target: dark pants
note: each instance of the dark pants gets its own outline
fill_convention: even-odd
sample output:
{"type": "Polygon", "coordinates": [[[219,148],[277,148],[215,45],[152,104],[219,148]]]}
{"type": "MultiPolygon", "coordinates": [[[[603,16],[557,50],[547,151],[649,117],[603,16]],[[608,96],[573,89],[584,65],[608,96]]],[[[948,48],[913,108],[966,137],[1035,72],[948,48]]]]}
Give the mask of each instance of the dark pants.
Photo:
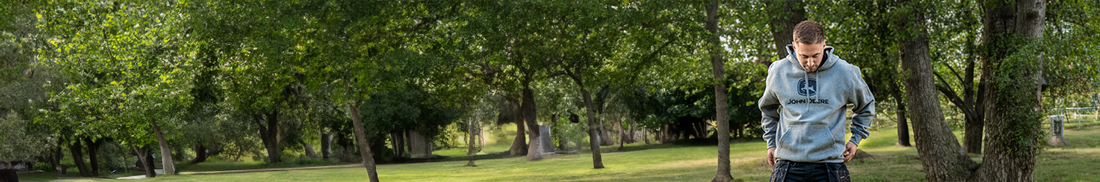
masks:
{"type": "Polygon", "coordinates": [[[844,163],[811,163],[795,162],[783,160],[780,160],[774,164],[773,172],[771,178],[771,182],[851,182],[848,171],[844,163]]]}

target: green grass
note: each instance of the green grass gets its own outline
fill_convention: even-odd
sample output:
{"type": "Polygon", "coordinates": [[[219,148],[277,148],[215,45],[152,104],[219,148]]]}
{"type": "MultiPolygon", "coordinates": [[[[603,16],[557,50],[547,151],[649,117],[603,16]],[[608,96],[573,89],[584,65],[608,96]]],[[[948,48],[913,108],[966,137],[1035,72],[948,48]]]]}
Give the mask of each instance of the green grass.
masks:
{"type": "MultiPolygon", "coordinates": [[[[706,181],[714,176],[716,164],[716,151],[714,146],[665,144],[645,145],[635,144],[626,146],[624,151],[615,151],[618,146],[610,146],[602,149],[605,169],[592,169],[591,157],[589,153],[570,155],[558,155],[539,161],[525,161],[522,157],[476,161],[479,167],[465,167],[466,161],[384,165],[377,166],[381,181],[706,181]]],[[[1100,127],[1089,127],[1082,130],[1067,130],[1066,139],[1074,146],[1065,148],[1048,148],[1041,152],[1037,159],[1035,175],[1035,181],[1091,181],[1100,178],[1096,165],[1100,162],[1100,127]]],[[[896,129],[885,128],[872,132],[872,138],[863,141],[861,149],[874,157],[854,161],[847,164],[855,181],[925,181],[918,155],[914,147],[898,148],[894,146],[896,139],[896,129]]],[[[359,167],[310,170],[204,175],[184,175],[160,177],[138,181],[364,181],[366,177],[365,169],[359,167]]],[[[763,161],[765,143],[758,140],[738,141],[730,146],[733,166],[733,177],[747,181],[766,181],[770,174],[770,169],[763,161]]],[[[259,163],[212,163],[200,164],[200,168],[206,170],[252,169],[274,167],[259,163]]],[[[52,174],[21,174],[22,181],[41,181],[56,179],[52,174]]],[[[93,178],[61,179],[54,181],[120,181],[111,179],[93,178]]],[[[439,152],[454,152],[447,150],[439,152]]]]}
{"type": "MultiPolygon", "coordinates": [[[[467,148],[463,147],[453,148],[433,151],[433,154],[436,155],[451,157],[459,157],[467,155],[467,148]]],[[[477,155],[483,155],[491,153],[503,152],[509,150],[510,145],[486,145],[477,155]]]]}

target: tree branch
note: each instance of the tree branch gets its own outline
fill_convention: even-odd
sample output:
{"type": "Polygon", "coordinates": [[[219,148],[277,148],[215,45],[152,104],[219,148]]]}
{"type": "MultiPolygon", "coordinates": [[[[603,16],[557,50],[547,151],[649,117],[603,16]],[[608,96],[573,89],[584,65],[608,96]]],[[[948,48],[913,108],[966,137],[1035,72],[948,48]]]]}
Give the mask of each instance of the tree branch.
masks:
{"type": "MultiPolygon", "coordinates": [[[[956,78],[960,80],[960,82],[965,82],[965,81],[958,73],[954,68],[947,64],[942,64],[945,66],[951,71],[956,78]]],[[[940,77],[941,81],[943,81],[942,77],[941,79],[940,77]]],[[[948,82],[944,81],[945,84],[948,82]]],[[[939,75],[937,74],[937,76],[941,76],[939,75]]]]}
{"type": "Polygon", "coordinates": [[[674,37],[668,40],[657,49],[650,53],[639,63],[634,65],[630,68],[632,72],[630,75],[632,75],[627,83],[633,83],[636,78],[638,77],[637,74],[640,74],[641,67],[645,65],[653,65],[651,64],[647,64],[653,62],[656,58],[657,54],[663,50],[676,40],[675,35],[674,37]]]}
{"type": "Polygon", "coordinates": [[[967,115],[971,115],[976,114],[971,106],[966,103],[963,99],[961,99],[955,91],[947,86],[945,81],[940,74],[934,73],[936,76],[944,84],[936,84],[936,89],[945,95],[949,100],[951,102],[957,106],[967,115]]]}

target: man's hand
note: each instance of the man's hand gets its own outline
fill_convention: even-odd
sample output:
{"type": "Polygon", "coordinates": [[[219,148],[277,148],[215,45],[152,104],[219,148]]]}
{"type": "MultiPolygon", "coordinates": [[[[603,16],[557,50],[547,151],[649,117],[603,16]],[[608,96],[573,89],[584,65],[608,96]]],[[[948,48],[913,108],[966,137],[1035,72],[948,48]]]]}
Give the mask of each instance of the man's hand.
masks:
{"type": "Polygon", "coordinates": [[[776,159],[774,156],[774,152],[776,148],[772,147],[767,149],[767,161],[770,167],[774,168],[774,164],[776,163],[776,159]]]}
{"type": "Polygon", "coordinates": [[[846,146],[846,149],[843,153],[844,158],[843,162],[846,163],[852,159],[855,155],[858,148],[859,147],[855,144],[851,142],[848,142],[846,146]]]}

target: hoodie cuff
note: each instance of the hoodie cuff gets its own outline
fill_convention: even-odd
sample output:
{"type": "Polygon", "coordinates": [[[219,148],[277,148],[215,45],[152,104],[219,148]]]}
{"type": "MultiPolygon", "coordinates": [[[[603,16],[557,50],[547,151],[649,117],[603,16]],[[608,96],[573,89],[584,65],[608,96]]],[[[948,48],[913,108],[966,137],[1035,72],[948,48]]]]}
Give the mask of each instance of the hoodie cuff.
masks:
{"type": "Polygon", "coordinates": [[[775,139],[769,139],[771,140],[767,140],[767,148],[775,148],[777,147],[775,143],[775,139]]]}
{"type": "Polygon", "coordinates": [[[857,145],[858,146],[859,146],[861,141],[864,138],[861,138],[857,136],[852,136],[850,140],[850,142],[851,142],[857,145]]]}

